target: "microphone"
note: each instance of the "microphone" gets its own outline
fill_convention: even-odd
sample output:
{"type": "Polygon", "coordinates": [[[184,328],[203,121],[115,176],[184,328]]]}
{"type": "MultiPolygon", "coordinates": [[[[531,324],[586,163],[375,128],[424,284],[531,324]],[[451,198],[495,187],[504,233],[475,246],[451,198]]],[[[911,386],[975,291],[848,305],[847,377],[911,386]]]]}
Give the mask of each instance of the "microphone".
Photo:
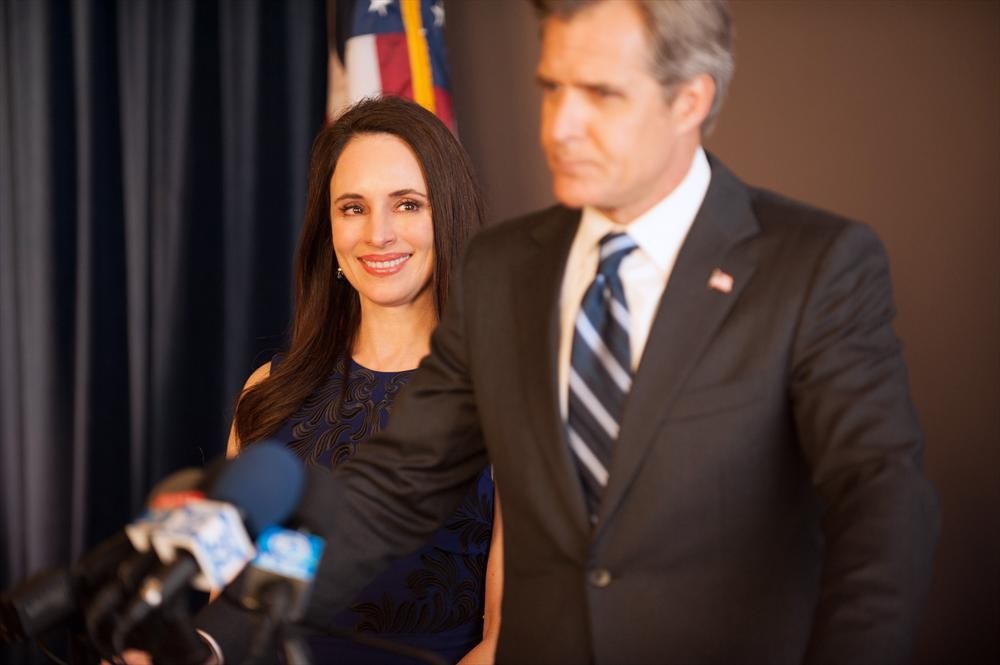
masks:
{"type": "Polygon", "coordinates": [[[168,518],[171,511],[190,502],[205,498],[205,490],[213,485],[221,472],[222,464],[216,461],[210,467],[211,473],[195,468],[188,468],[177,471],[155,485],[147,503],[147,510],[133,522],[125,526],[125,532],[136,551],[142,553],[148,553],[151,548],[151,536],[159,524],[168,518]]]}
{"type": "Polygon", "coordinates": [[[255,554],[250,535],[255,535],[266,526],[284,521],[294,510],[300,499],[304,482],[304,470],[298,459],[281,444],[261,443],[252,446],[223,468],[207,499],[191,501],[168,513],[161,521],[156,521],[148,537],[153,549],[164,564],[140,584],[138,595],[126,609],[113,631],[112,644],[116,652],[120,652],[126,635],[151,613],[175,596],[189,584],[206,591],[220,590],[232,581],[255,554]]]}
{"type": "Polygon", "coordinates": [[[324,539],[306,532],[278,527],[271,527],[262,532],[257,541],[257,554],[244,575],[241,603],[244,607],[261,613],[266,621],[259,627],[250,648],[247,662],[253,663],[268,659],[270,645],[276,641],[281,644],[286,662],[307,665],[311,660],[308,649],[286,624],[304,617],[310,589],[325,545],[324,539]]]}
{"type": "Polygon", "coordinates": [[[257,555],[250,564],[244,577],[241,603],[250,610],[268,612],[268,603],[262,599],[269,595],[272,589],[277,589],[282,597],[280,603],[284,608],[280,615],[287,620],[296,621],[304,616],[310,589],[326,542],[321,537],[299,530],[293,530],[281,527],[270,527],[260,534],[257,540],[257,555]]]}
{"type": "MultiPolygon", "coordinates": [[[[124,528],[133,546],[139,552],[119,567],[116,580],[104,586],[95,596],[85,614],[90,642],[109,660],[114,661],[114,631],[126,601],[136,593],[141,582],[153,572],[159,561],[152,548],[151,535],[173,510],[205,497],[205,492],[214,486],[226,463],[223,458],[210,463],[205,469],[186,469],[176,472],[155,486],[145,514],[124,528]]],[[[191,626],[189,609],[184,599],[179,598],[165,605],[131,635],[153,658],[154,662],[178,665],[198,665],[210,658],[211,652],[191,626]]]]}
{"type": "MultiPolygon", "coordinates": [[[[80,616],[84,598],[100,594],[99,588],[109,586],[108,581],[119,576],[131,593],[138,581],[148,574],[155,562],[155,557],[143,557],[137,550],[126,532],[119,532],[94,548],[71,567],[54,568],[35,574],[0,597],[0,643],[15,643],[34,639],[54,628],[80,616]]],[[[155,486],[150,496],[150,503],[154,504],[165,496],[196,487],[205,474],[201,469],[190,468],[175,473],[155,486]]],[[[118,601],[108,597],[109,607],[122,601],[125,592],[112,583],[111,587],[118,591],[118,601]]]]}
{"type": "Polygon", "coordinates": [[[93,593],[88,595],[90,599],[84,610],[84,622],[91,641],[100,650],[108,652],[110,632],[121,607],[137,590],[141,581],[153,572],[158,560],[151,548],[150,537],[157,524],[165,520],[171,510],[204,496],[204,490],[215,482],[222,469],[222,462],[214,462],[204,469],[188,468],[177,471],[155,485],[147,503],[147,511],[136,520],[125,527],[124,532],[133,549],[132,555],[118,563],[111,579],[93,593]]]}
{"type": "Polygon", "coordinates": [[[43,571],[32,576],[0,596],[0,643],[7,644],[31,640],[74,618],[80,605],[78,601],[90,589],[94,588],[98,580],[102,581],[111,576],[116,565],[130,556],[134,551],[124,533],[119,533],[98,545],[72,568],[62,567],[43,571]]]}

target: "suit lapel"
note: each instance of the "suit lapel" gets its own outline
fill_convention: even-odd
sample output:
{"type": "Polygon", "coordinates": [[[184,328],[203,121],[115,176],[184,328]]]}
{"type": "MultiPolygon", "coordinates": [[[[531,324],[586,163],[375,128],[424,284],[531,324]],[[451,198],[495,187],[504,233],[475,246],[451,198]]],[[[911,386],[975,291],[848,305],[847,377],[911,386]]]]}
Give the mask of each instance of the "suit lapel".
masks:
{"type": "Polygon", "coordinates": [[[546,212],[528,234],[530,238],[523,258],[514,268],[515,308],[517,320],[518,347],[524,360],[520,367],[528,421],[526,432],[536,433],[534,444],[548,470],[556,492],[565,501],[565,510],[556,513],[571,515],[584,534],[589,532],[590,528],[581,488],[565,437],[558,396],[558,367],[560,294],[568,254],[579,224],[580,211],[557,207],[546,212]]]}
{"type": "Polygon", "coordinates": [[[712,179],[704,201],[682,247],[660,302],[623,416],[619,439],[612,461],[608,483],[599,512],[598,531],[614,512],[628,489],[673,402],[701,354],[751,278],[756,266],[756,258],[742,241],[756,234],[759,228],[751,207],[747,190],[726,168],[712,159],[712,179]],[[727,294],[708,285],[710,277],[717,268],[732,277],[732,289],[727,294]]]}

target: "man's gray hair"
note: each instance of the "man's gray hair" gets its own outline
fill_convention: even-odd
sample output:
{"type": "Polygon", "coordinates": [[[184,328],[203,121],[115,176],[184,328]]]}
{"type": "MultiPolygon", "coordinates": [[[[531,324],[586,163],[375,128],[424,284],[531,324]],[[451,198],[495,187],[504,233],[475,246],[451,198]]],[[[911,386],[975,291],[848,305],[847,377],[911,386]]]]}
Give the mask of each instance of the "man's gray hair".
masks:
{"type": "Polygon", "coordinates": [[[668,100],[672,100],[677,90],[677,85],[701,74],[708,74],[714,79],[716,90],[712,105],[702,125],[703,134],[710,131],[719,112],[733,74],[734,64],[732,51],[733,33],[732,22],[726,0],[531,0],[542,20],[552,17],[566,20],[583,10],[600,2],[615,1],[631,1],[642,16],[651,47],[651,72],[665,90],[668,100]]]}

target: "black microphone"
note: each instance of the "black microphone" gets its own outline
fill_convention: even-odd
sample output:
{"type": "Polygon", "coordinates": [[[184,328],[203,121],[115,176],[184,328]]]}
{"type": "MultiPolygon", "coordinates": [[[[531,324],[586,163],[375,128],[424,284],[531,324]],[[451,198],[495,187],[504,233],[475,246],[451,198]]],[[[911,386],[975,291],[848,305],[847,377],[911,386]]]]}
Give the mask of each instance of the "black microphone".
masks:
{"type": "MultiPolygon", "coordinates": [[[[155,555],[145,556],[135,550],[125,532],[119,532],[91,550],[72,566],[51,569],[35,574],[0,596],[0,643],[15,643],[34,639],[59,626],[65,625],[79,618],[87,598],[98,595],[116,576],[124,579],[111,586],[115,589],[131,580],[130,594],[139,580],[149,573],[156,561],[155,555]]],[[[201,469],[185,469],[170,476],[155,487],[150,495],[151,503],[168,494],[196,487],[204,475],[201,469]]],[[[125,596],[121,593],[118,602],[125,596]]]]}
{"type": "Polygon", "coordinates": [[[298,459],[282,445],[262,443],[254,445],[224,467],[215,484],[208,492],[208,500],[192,501],[175,510],[163,521],[156,524],[150,537],[153,548],[164,565],[140,583],[138,593],[118,620],[112,634],[112,647],[119,653],[128,633],[154,611],[189,585],[208,591],[220,590],[235,578],[255,553],[250,538],[266,526],[284,521],[298,504],[304,483],[304,470],[298,459]]]}
{"type": "MultiPolygon", "coordinates": [[[[155,486],[148,504],[149,511],[125,529],[133,545],[139,552],[119,566],[115,580],[105,585],[95,595],[84,613],[90,641],[106,659],[111,660],[116,651],[113,646],[114,630],[125,604],[136,593],[141,582],[155,570],[159,560],[152,548],[151,534],[168,513],[192,501],[204,499],[205,493],[214,486],[226,462],[221,458],[211,463],[204,469],[186,469],[173,474],[155,486]]],[[[209,659],[212,652],[193,629],[186,599],[178,597],[175,602],[167,603],[133,632],[132,636],[152,657],[154,662],[166,665],[199,665],[209,659]]]]}
{"type": "Polygon", "coordinates": [[[116,565],[135,552],[124,533],[119,533],[100,544],[71,568],[63,567],[43,571],[32,576],[0,596],[0,642],[7,644],[34,639],[71,620],[77,613],[81,596],[101,581],[112,575],[116,565]]]}
{"type": "Polygon", "coordinates": [[[288,624],[304,616],[312,584],[325,544],[324,539],[305,531],[271,526],[257,538],[257,554],[243,575],[241,605],[261,614],[263,620],[249,648],[247,663],[269,662],[273,657],[272,644],[278,643],[285,655],[285,661],[305,665],[311,662],[309,650],[301,640],[296,630],[288,624]]]}
{"type": "Polygon", "coordinates": [[[114,612],[118,611],[126,600],[136,592],[140,583],[152,572],[158,560],[149,543],[149,534],[154,527],[157,515],[178,507],[187,502],[204,496],[204,491],[214,483],[221,470],[221,463],[214,463],[206,469],[188,468],[177,471],[155,485],[147,503],[148,511],[138,519],[124,528],[135,552],[117,566],[114,577],[91,595],[84,613],[85,623],[92,641],[99,645],[106,644],[103,638],[108,636],[107,624],[114,612]]]}

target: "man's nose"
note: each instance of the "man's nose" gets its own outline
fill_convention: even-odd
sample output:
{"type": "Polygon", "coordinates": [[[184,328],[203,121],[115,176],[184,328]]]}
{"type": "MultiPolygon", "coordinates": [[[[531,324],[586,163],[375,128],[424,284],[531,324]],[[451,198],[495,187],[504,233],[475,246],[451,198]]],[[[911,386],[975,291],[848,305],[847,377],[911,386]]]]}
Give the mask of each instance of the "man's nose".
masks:
{"type": "Polygon", "coordinates": [[[549,101],[548,133],[550,139],[558,143],[562,143],[578,138],[582,135],[585,124],[586,110],[578,93],[570,90],[563,90],[553,96],[549,101]]]}

